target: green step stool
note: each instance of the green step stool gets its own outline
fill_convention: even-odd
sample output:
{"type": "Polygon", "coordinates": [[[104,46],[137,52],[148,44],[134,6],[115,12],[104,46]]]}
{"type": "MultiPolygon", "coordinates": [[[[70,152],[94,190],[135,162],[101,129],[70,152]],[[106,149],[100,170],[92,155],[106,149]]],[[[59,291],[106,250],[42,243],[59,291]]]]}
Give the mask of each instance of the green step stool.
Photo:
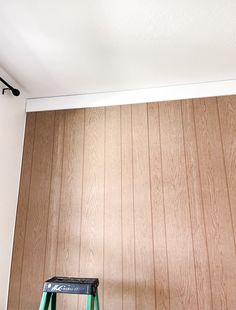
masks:
{"type": "Polygon", "coordinates": [[[44,282],[43,292],[40,304],[39,310],[56,310],[56,297],[58,293],[69,294],[78,294],[87,295],[86,310],[94,310],[95,305],[95,310],[99,310],[98,287],[100,281],[96,278],[82,278],[60,277],[54,277],[44,282]]]}

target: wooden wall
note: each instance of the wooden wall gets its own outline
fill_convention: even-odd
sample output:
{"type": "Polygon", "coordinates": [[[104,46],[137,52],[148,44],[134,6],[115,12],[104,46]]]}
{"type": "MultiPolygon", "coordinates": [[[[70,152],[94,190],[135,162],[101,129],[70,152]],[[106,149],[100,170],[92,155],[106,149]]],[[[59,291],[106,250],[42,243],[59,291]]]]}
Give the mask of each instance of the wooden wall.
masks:
{"type": "MultiPolygon", "coordinates": [[[[101,306],[103,310],[202,309],[236,309],[236,254],[235,250],[236,218],[236,96],[145,104],[50,112],[30,113],[27,117],[24,152],[12,262],[8,309],[32,310],[38,308],[43,281],[54,275],[66,276],[99,277],[100,281],[99,291],[101,306]]],[[[61,309],[83,309],[85,300],[63,295],[59,301],[61,309]]]]}

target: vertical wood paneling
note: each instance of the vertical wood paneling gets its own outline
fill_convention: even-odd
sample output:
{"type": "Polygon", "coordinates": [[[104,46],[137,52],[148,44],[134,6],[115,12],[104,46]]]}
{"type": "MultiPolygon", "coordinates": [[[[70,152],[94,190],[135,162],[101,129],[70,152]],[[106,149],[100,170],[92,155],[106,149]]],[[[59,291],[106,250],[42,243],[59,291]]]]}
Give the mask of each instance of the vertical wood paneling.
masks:
{"type": "Polygon", "coordinates": [[[58,225],[60,210],[60,198],[62,175],[63,147],[64,141],[65,114],[63,111],[56,111],[55,117],[54,141],[53,146],[52,169],[50,191],[50,200],[48,216],[47,232],[46,249],[44,267],[44,280],[48,279],[56,274],[57,249],[58,225]]]}
{"type": "Polygon", "coordinates": [[[223,145],[224,156],[226,172],[227,176],[227,183],[231,210],[234,229],[234,238],[236,241],[236,96],[228,96],[224,97],[219,97],[218,100],[219,115],[220,117],[221,130],[223,145]]]}
{"type": "Polygon", "coordinates": [[[155,285],[154,280],[155,276],[153,255],[154,253],[153,245],[152,222],[152,218],[150,194],[149,154],[148,141],[147,110],[147,104],[132,106],[133,141],[133,178],[134,186],[135,230],[135,245],[136,267],[136,309],[155,309],[155,285]]]}
{"type": "Polygon", "coordinates": [[[23,156],[21,174],[20,187],[16,219],[14,239],[12,259],[8,302],[8,310],[14,310],[19,309],[20,297],[20,289],[22,269],[26,226],[28,207],[30,187],[31,178],[32,170],[32,164],[34,141],[35,130],[36,116],[36,112],[27,114],[23,156]]]}
{"type": "Polygon", "coordinates": [[[113,309],[122,309],[122,245],[121,230],[122,232],[121,213],[121,144],[120,121],[120,107],[110,107],[106,109],[105,120],[105,190],[104,235],[104,310],[113,309]]]}
{"type": "Polygon", "coordinates": [[[232,225],[225,173],[221,140],[217,107],[215,98],[210,98],[206,100],[202,99],[200,100],[194,100],[194,105],[199,158],[204,210],[206,218],[206,227],[208,242],[209,255],[212,285],[213,303],[213,309],[234,309],[236,304],[236,266],[235,247],[233,235],[232,225]]]}
{"type": "Polygon", "coordinates": [[[156,296],[156,309],[169,309],[169,289],[168,266],[168,261],[166,243],[166,235],[165,216],[163,191],[162,176],[162,164],[160,142],[160,134],[159,109],[159,105],[155,103],[148,105],[149,134],[150,156],[151,191],[152,202],[153,232],[154,243],[155,265],[156,296]]]}
{"type": "Polygon", "coordinates": [[[54,112],[48,112],[46,113],[37,113],[36,120],[35,137],[33,157],[32,170],[27,218],[23,260],[19,309],[33,309],[38,307],[41,295],[44,267],[44,259],[41,260],[42,252],[44,257],[46,242],[47,226],[49,202],[51,175],[52,152],[54,125],[54,112]]]}
{"type": "Polygon", "coordinates": [[[183,129],[184,129],[185,156],[186,160],[187,176],[188,187],[191,217],[194,253],[195,259],[195,267],[199,309],[212,309],[212,305],[211,286],[209,265],[205,223],[203,207],[202,203],[201,184],[199,172],[198,157],[194,117],[192,100],[187,100],[182,102],[183,129]]]}
{"type": "MultiPolygon", "coordinates": [[[[236,303],[236,255],[235,251],[236,189],[236,96],[215,99],[188,100],[117,107],[84,109],[65,111],[33,113],[27,116],[24,152],[13,251],[8,309],[38,309],[43,280],[54,275],[65,276],[99,277],[101,309],[107,310],[202,309],[220,310],[225,309],[234,310],[236,303]]],[[[58,309],[84,309],[85,297],[58,295],[58,309]]]]}
{"type": "MultiPolygon", "coordinates": [[[[64,142],[63,157],[62,178],[61,195],[59,221],[58,234],[56,273],[61,276],[79,276],[79,270],[80,244],[81,222],[82,183],[83,169],[83,157],[84,135],[84,109],[78,110],[70,110],[65,112],[65,125],[64,142]]],[[[76,295],[72,296],[60,295],[60,302],[63,308],[73,309],[77,308],[78,299],[76,295]]]]}
{"type": "Polygon", "coordinates": [[[196,284],[193,251],[192,236],[189,207],[189,202],[187,186],[185,160],[183,137],[181,111],[181,103],[179,102],[163,103],[160,104],[161,147],[162,151],[163,175],[165,212],[166,218],[167,240],[168,261],[169,267],[170,291],[170,306],[174,309],[198,309],[197,300],[196,284]]]}
{"type": "MultiPolygon", "coordinates": [[[[98,108],[94,109],[87,109],[85,113],[85,129],[84,162],[83,189],[82,215],[81,234],[80,272],[80,277],[97,277],[100,279],[99,294],[102,298],[103,294],[103,229],[104,225],[103,221],[104,213],[104,132],[105,134],[104,127],[105,113],[104,108],[98,108]]],[[[85,297],[82,297],[80,303],[80,309],[85,309],[85,297]]],[[[103,310],[103,300],[101,297],[100,300],[101,307],[103,310]]]]}
{"type": "Polygon", "coordinates": [[[135,236],[134,231],[134,213],[133,190],[133,173],[132,150],[132,130],[131,105],[121,106],[121,152],[122,174],[122,191],[121,195],[122,199],[122,232],[123,254],[123,271],[122,269],[123,280],[122,284],[123,288],[123,309],[135,310],[136,308],[135,297],[136,299],[135,290],[135,244],[134,240],[135,236]]]}

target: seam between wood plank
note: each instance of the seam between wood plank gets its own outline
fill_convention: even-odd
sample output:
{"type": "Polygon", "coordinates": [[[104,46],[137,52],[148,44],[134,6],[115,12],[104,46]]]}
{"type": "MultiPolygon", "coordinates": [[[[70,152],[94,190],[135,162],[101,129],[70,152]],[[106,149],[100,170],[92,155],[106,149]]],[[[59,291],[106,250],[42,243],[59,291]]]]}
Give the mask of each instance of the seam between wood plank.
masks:
{"type": "Polygon", "coordinates": [[[223,161],[224,171],[226,182],[227,192],[227,196],[229,204],[229,208],[231,221],[231,225],[233,234],[234,245],[235,251],[236,254],[236,247],[235,232],[233,222],[232,209],[230,196],[229,191],[228,176],[226,168],[225,157],[225,152],[223,143],[222,130],[220,117],[219,110],[218,98],[216,97],[217,115],[219,123],[220,136],[220,140],[222,152],[223,161]]]}
{"type": "Polygon", "coordinates": [[[169,269],[169,263],[168,252],[167,233],[166,221],[165,198],[164,188],[163,171],[163,167],[162,148],[161,129],[160,110],[160,105],[158,102],[158,114],[159,132],[159,136],[160,144],[159,142],[160,154],[161,173],[162,195],[163,207],[164,220],[165,234],[166,253],[167,263],[168,288],[169,304],[169,309],[171,309],[170,294],[170,288],[169,269]]]}
{"type": "Polygon", "coordinates": [[[56,112],[54,112],[54,117],[53,134],[53,139],[52,143],[53,143],[52,147],[51,164],[50,182],[49,194],[48,201],[48,207],[47,218],[46,233],[46,237],[44,253],[44,259],[43,276],[43,281],[44,283],[45,269],[46,258],[47,246],[48,240],[47,236],[48,232],[49,216],[50,207],[51,197],[51,190],[52,180],[53,166],[53,162],[55,145],[55,116],[56,112]]]}
{"type": "Polygon", "coordinates": [[[147,130],[147,134],[148,152],[148,157],[149,175],[149,194],[150,198],[151,216],[152,235],[152,247],[153,261],[153,265],[154,283],[154,293],[155,309],[157,308],[156,293],[156,268],[155,263],[154,244],[154,236],[153,217],[153,213],[152,190],[151,173],[151,169],[150,150],[150,141],[149,122],[149,118],[148,103],[146,103],[146,116],[147,130]]]}
{"type": "Polygon", "coordinates": [[[186,182],[188,200],[189,218],[190,222],[191,234],[192,244],[193,258],[194,268],[195,282],[195,286],[197,301],[197,307],[199,310],[198,290],[196,276],[196,262],[193,237],[192,221],[192,217],[190,205],[190,200],[189,187],[189,183],[188,185],[189,180],[187,170],[186,150],[185,144],[186,144],[185,134],[184,133],[183,120],[182,101],[180,101],[181,113],[181,123],[183,140],[184,156],[185,165],[184,163],[185,168],[186,182]]]}
{"type": "Polygon", "coordinates": [[[122,160],[122,122],[121,105],[120,107],[120,159],[121,177],[121,258],[122,278],[121,285],[122,303],[122,310],[123,310],[123,236],[123,204],[122,202],[123,198],[122,187],[123,183],[122,176],[123,171],[122,166],[123,161],[122,160]]]}
{"type": "Polygon", "coordinates": [[[103,300],[104,310],[105,308],[105,302],[104,298],[105,294],[104,295],[105,289],[105,277],[104,273],[105,269],[104,266],[105,266],[104,262],[105,246],[105,210],[106,192],[106,117],[107,109],[105,106],[104,111],[104,192],[103,215],[103,300]]]}
{"type": "Polygon", "coordinates": [[[207,234],[206,229],[206,223],[204,206],[203,202],[202,185],[202,179],[200,169],[199,151],[199,147],[198,143],[196,127],[195,109],[194,107],[195,105],[192,99],[193,117],[194,123],[194,127],[195,138],[196,144],[197,154],[198,169],[200,186],[201,200],[203,215],[203,220],[205,236],[206,245],[207,253],[208,268],[209,276],[210,287],[211,297],[211,307],[213,310],[213,299],[212,290],[211,275],[211,271],[209,257],[209,251],[207,234]]]}
{"type": "MultiPolygon", "coordinates": [[[[61,203],[62,191],[63,177],[64,165],[64,161],[65,143],[65,133],[66,117],[66,113],[68,112],[64,112],[63,114],[64,124],[63,135],[63,139],[62,144],[63,142],[62,155],[62,159],[61,175],[60,190],[60,194],[59,203],[60,203],[58,219],[58,223],[57,227],[58,231],[59,231],[61,212],[61,203]]],[[[57,235],[57,239],[56,254],[55,269],[55,273],[57,273],[57,269],[58,253],[58,233],[57,235]]]]}
{"type": "Polygon", "coordinates": [[[137,293],[136,295],[137,290],[136,275],[136,237],[135,228],[136,230],[135,221],[135,213],[134,196],[134,161],[133,156],[134,158],[133,149],[133,107],[134,106],[130,105],[131,107],[131,135],[132,153],[132,183],[133,201],[133,225],[134,243],[134,256],[135,274],[135,310],[137,307],[137,293]]]}
{"type": "MultiPolygon", "coordinates": [[[[81,204],[80,213],[79,226],[80,224],[79,229],[80,232],[79,237],[79,256],[78,269],[79,277],[81,277],[81,269],[80,271],[81,265],[81,243],[82,237],[81,239],[82,227],[82,222],[83,204],[84,188],[83,183],[84,185],[84,168],[85,142],[85,130],[86,116],[86,112],[84,108],[83,111],[83,147],[83,151],[82,166],[82,170],[81,174],[82,178],[81,187],[81,200],[80,198],[81,204]]],[[[79,296],[77,299],[77,307],[79,310],[79,296]]]]}

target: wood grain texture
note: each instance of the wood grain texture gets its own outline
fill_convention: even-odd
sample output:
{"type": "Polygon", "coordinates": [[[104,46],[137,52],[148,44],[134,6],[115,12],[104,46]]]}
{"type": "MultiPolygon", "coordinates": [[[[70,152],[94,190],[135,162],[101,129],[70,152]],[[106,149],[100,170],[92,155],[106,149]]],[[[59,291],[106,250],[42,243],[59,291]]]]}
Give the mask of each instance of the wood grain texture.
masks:
{"type": "Polygon", "coordinates": [[[37,113],[36,118],[35,138],[34,147],[30,188],[26,229],[22,270],[19,309],[32,309],[38,307],[40,299],[42,287],[44,268],[44,259],[41,259],[42,254],[44,258],[45,252],[48,214],[51,176],[52,151],[54,127],[54,112],[49,112],[45,113],[37,113]],[[30,300],[28,296],[33,296],[30,300]],[[34,285],[30,285],[33,281],[34,285]]]}
{"type": "Polygon", "coordinates": [[[160,106],[161,148],[162,152],[163,176],[164,198],[166,221],[168,262],[169,268],[170,290],[170,307],[176,309],[198,309],[194,262],[191,224],[189,208],[189,202],[187,184],[182,124],[181,109],[181,103],[179,102],[161,103],[160,106]]]}
{"type": "Polygon", "coordinates": [[[228,96],[224,97],[218,97],[218,108],[220,123],[220,127],[221,131],[225,165],[227,180],[227,185],[228,191],[233,224],[234,234],[234,240],[236,240],[236,96],[228,96]]]}
{"type": "Polygon", "coordinates": [[[123,256],[122,282],[123,294],[123,303],[122,308],[132,310],[136,309],[136,296],[135,281],[136,277],[135,270],[135,242],[134,221],[133,176],[132,146],[132,123],[131,106],[127,105],[121,107],[121,156],[122,182],[122,190],[121,194],[122,206],[122,242],[123,246],[122,250],[123,256]]]}
{"type": "Polygon", "coordinates": [[[152,203],[152,216],[153,228],[155,267],[156,295],[156,309],[170,309],[169,288],[168,261],[167,253],[166,240],[165,210],[164,207],[163,184],[162,165],[160,141],[160,132],[159,109],[159,105],[155,103],[148,105],[149,140],[150,156],[151,193],[152,203]]]}
{"type": "MultiPolygon", "coordinates": [[[[81,231],[81,216],[82,194],[82,183],[84,159],[84,109],[74,111],[74,110],[65,111],[65,123],[63,156],[62,171],[62,179],[60,203],[60,209],[58,229],[56,273],[61,276],[79,276],[79,269],[80,247],[81,241],[80,237],[81,231]]],[[[73,309],[77,309],[78,299],[76,295],[70,296],[62,294],[59,300],[63,308],[73,309]]]]}
{"type": "MultiPolygon", "coordinates": [[[[118,310],[191,309],[234,310],[236,303],[236,255],[235,250],[236,208],[236,96],[222,97],[146,104],[50,112],[32,113],[27,116],[23,161],[14,242],[9,293],[8,309],[37,310],[44,280],[54,275],[65,276],[99,277],[100,283],[99,290],[101,309],[118,310]],[[36,285],[29,286],[30,281],[36,285]]],[[[84,309],[85,297],[59,295],[58,309],[84,309]]]]}
{"type": "MultiPolygon", "coordinates": [[[[99,292],[101,306],[103,310],[103,254],[104,224],[103,220],[104,216],[104,155],[105,113],[104,108],[98,108],[94,109],[87,109],[85,113],[85,133],[84,156],[83,189],[81,236],[81,247],[79,263],[80,269],[79,273],[81,277],[97,277],[100,279],[99,292]]],[[[85,309],[85,297],[82,297],[79,305],[79,309],[85,309]]]]}
{"type": "Polygon", "coordinates": [[[134,193],[134,204],[135,226],[135,246],[136,268],[136,309],[155,309],[156,305],[155,294],[155,282],[154,255],[153,241],[152,222],[152,211],[150,195],[150,181],[149,160],[148,137],[147,114],[147,104],[132,107],[133,141],[133,171],[134,193]]]}
{"type": "Polygon", "coordinates": [[[182,102],[183,131],[184,135],[184,144],[186,164],[187,174],[187,178],[189,198],[191,219],[193,240],[193,244],[195,267],[197,290],[199,309],[212,309],[212,298],[210,272],[208,254],[208,249],[206,235],[206,231],[204,214],[202,201],[201,184],[199,169],[195,124],[192,100],[187,100],[182,102]]]}
{"type": "Polygon", "coordinates": [[[194,106],[200,169],[204,210],[206,218],[206,227],[208,242],[209,256],[212,286],[213,309],[234,309],[236,304],[236,263],[234,237],[232,227],[232,221],[229,202],[223,156],[222,147],[217,109],[216,98],[211,98],[206,100],[204,99],[194,100],[194,106]]]}
{"type": "Polygon", "coordinates": [[[121,230],[122,232],[121,213],[121,143],[120,120],[120,107],[105,107],[105,118],[105,199],[104,222],[104,310],[109,309],[122,309],[122,241],[121,230]]]}
{"type": "Polygon", "coordinates": [[[10,280],[8,302],[8,310],[14,310],[19,309],[20,297],[20,287],[21,283],[22,269],[24,250],[26,227],[28,208],[30,188],[31,179],[32,171],[32,165],[34,142],[35,130],[36,116],[36,112],[27,114],[23,156],[21,172],[20,188],[18,202],[16,219],[14,239],[13,248],[10,280]]]}
{"type": "Polygon", "coordinates": [[[50,197],[48,217],[47,232],[46,248],[44,268],[44,279],[48,279],[52,277],[56,274],[57,250],[58,225],[59,219],[60,209],[60,205],[62,173],[63,155],[64,137],[65,119],[65,115],[63,111],[56,111],[55,116],[54,140],[53,145],[52,170],[51,174],[50,197]]]}

